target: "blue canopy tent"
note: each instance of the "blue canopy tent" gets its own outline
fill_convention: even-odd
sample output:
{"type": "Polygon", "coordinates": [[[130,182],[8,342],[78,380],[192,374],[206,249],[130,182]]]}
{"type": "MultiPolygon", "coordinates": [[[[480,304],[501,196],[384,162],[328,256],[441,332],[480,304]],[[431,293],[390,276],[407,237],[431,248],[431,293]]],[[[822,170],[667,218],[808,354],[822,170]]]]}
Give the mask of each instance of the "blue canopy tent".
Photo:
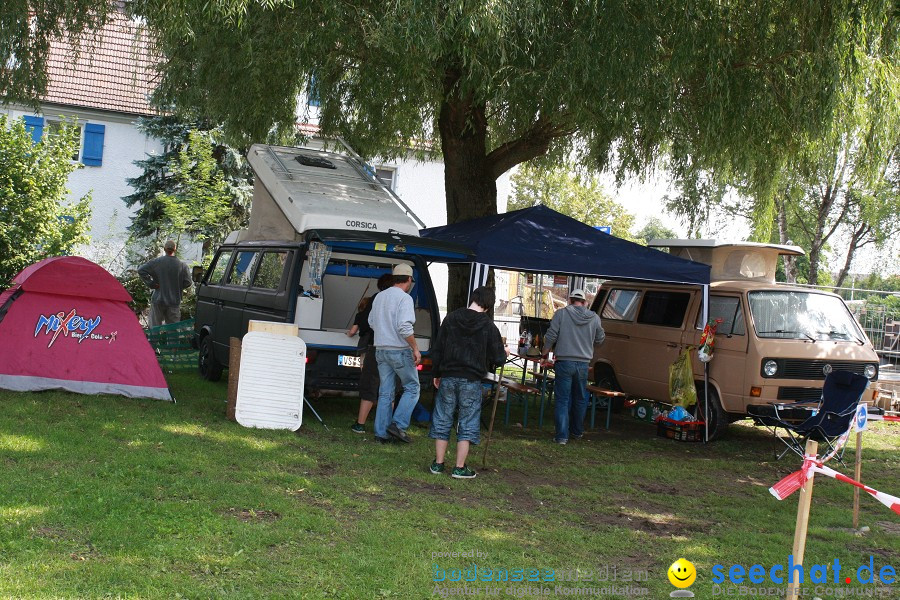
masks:
{"type": "Polygon", "coordinates": [[[703,323],[708,320],[710,266],[676,257],[669,254],[612,236],[544,206],[540,205],[511,212],[420,230],[421,237],[466,245],[474,250],[470,289],[486,284],[490,267],[527,272],[568,275],[575,277],[591,276],[612,279],[638,280],[703,286],[703,323]]]}
{"type": "Polygon", "coordinates": [[[707,286],[710,279],[710,266],[683,259],[612,236],[544,206],[540,205],[534,207],[419,231],[423,237],[460,244],[474,249],[474,262],[481,267],[473,284],[483,285],[487,278],[487,267],[521,271],[649,281],[707,286]]]}

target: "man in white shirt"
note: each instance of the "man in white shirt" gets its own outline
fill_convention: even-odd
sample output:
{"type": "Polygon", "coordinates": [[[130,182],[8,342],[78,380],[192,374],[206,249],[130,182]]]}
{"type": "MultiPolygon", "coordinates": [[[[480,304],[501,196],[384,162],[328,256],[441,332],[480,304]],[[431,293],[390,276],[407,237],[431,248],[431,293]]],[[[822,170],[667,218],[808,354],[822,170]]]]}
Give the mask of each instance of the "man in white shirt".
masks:
{"type": "Polygon", "coordinates": [[[413,300],[409,293],[414,285],[412,266],[398,263],[393,269],[394,285],[375,296],[368,322],[374,331],[374,343],[380,382],[374,429],[377,442],[389,442],[392,437],[407,443],[411,441],[406,431],[409,424],[412,412],[419,399],[420,386],[416,366],[422,361],[414,335],[415,314],[413,300]],[[399,378],[403,391],[395,410],[391,409],[395,390],[395,377],[399,378]]]}

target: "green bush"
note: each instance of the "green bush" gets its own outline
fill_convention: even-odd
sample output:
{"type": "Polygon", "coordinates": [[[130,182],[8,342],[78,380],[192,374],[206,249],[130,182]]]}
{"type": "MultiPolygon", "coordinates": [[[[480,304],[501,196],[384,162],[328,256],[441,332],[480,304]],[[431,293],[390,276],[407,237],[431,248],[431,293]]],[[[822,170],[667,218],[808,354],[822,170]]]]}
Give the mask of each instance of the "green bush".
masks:
{"type": "Polygon", "coordinates": [[[90,213],[90,193],[72,204],[66,201],[68,176],[81,164],[71,161],[78,148],[78,133],[76,127],[68,124],[52,134],[45,133],[41,140],[35,143],[23,120],[0,114],[0,288],[7,287],[13,278],[24,268],[47,257],[69,254],[76,245],[88,242],[87,230],[90,213]]]}

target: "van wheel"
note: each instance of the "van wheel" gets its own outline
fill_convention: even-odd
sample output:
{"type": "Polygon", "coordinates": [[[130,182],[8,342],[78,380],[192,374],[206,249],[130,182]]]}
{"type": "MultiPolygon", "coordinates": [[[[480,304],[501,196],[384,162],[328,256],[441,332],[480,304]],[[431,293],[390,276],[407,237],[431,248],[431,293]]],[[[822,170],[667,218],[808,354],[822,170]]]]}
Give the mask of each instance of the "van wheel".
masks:
{"type": "MultiPolygon", "coordinates": [[[[616,391],[622,391],[621,387],[618,382],[612,369],[608,364],[597,362],[594,366],[594,384],[605,389],[616,391]]],[[[612,401],[612,413],[620,413],[624,407],[625,400],[621,398],[614,398],[612,401]]]]}
{"type": "Polygon", "coordinates": [[[205,335],[200,342],[198,361],[198,366],[201,377],[209,381],[219,381],[222,375],[223,367],[216,359],[213,352],[212,341],[210,335],[205,335]]]}
{"type": "MultiPolygon", "coordinates": [[[[710,441],[721,438],[725,433],[728,427],[729,420],[722,406],[716,390],[711,384],[709,390],[710,399],[708,411],[709,422],[708,427],[710,441]]],[[[701,415],[705,414],[704,381],[696,382],[699,411],[701,411],[701,415]]]]}

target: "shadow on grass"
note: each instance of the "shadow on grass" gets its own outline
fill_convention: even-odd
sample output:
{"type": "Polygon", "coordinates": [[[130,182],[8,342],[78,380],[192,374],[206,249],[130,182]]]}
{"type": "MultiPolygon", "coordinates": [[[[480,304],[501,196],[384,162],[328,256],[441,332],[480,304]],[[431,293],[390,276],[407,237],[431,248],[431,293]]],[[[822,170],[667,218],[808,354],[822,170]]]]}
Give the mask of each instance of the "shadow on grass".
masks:
{"type": "MultiPolygon", "coordinates": [[[[307,413],[298,433],[246,429],[225,419],[225,384],[204,382],[191,373],[170,377],[178,404],[62,393],[0,394],[0,475],[5,483],[0,505],[0,554],[2,558],[0,595],[20,597],[42,588],[49,595],[98,597],[111,592],[151,597],[240,595],[282,597],[286,585],[316,591],[307,597],[374,597],[427,597],[434,550],[479,548],[493,565],[564,569],[608,565],[649,570],[657,580],[649,586],[658,596],[671,590],[662,572],[679,555],[689,555],[708,584],[708,566],[717,562],[783,561],[790,547],[797,502],[776,502],[766,488],[799,466],[799,459],[772,460],[772,441],[764,431],[745,426],[733,427],[727,439],[711,444],[680,443],[655,436],[655,427],[615,414],[610,431],[598,429],[563,447],[551,443],[552,427],[497,427],[490,448],[488,468],[480,469],[482,447],[474,448],[468,462],[480,470],[477,479],[461,481],[428,473],[434,447],[424,428],[412,427],[413,444],[378,446],[371,437],[349,432],[358,404],[354,398],[322,398],[314,404],[330,428],[325,429],[307,413]]],[[[888,557],[896,548],[896,534],[874,525],[872,535],[863,539],[847,534],[850,492],[845,484],[828,481],[818,484],[808,555],[859,562],[865,552],[888,557]]],[[[863,470],[865,482],[896,495],[897,435],[881,425],[867,439],[863,470]]],[[[863,522],[890,521],[882,506],[863,498],[863,522]]]]}

